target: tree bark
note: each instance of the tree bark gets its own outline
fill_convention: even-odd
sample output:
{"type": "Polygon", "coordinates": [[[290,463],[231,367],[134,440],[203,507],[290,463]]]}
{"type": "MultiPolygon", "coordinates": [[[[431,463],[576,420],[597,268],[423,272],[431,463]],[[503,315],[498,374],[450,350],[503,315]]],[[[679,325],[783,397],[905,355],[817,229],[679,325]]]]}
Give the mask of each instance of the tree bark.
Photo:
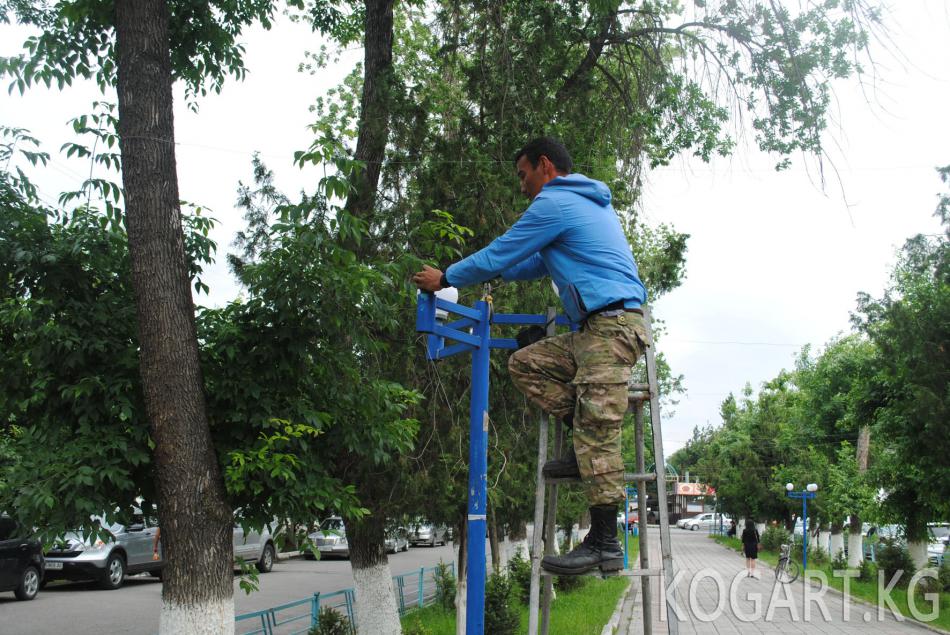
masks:
{"type": "Polygon", "coordinates": [[[359,635],[399,635],[401,629],[392,580],[392,575],[385,549],[385,516],[383,512],[375,511],[359,520],[345,519],[346,533],[349,546],[351,566],[356,588],[356,620],[359,635]]]}
{"type": "Polygon", "coordinates": [[[366,222],[372,219],[381,167],[389,134],[393,53],[393,0],[365,0],[364,43],[364,75],[355,159],[365,163],[365,168],[351,177],[353,188],[346,201],[345,211],[366,222]]]}
{"type": "Polygon", "coordinates": [[[492,564],[492,569],[494,573],[499,573],[501,565],[500,543],[498,534],[497,517],[493,511],[490,511],[490,521],[488,529],[488,536],[489,540],[492,564]]]}
{"type": "Polygon", "coordinates": [[[147,416],[155,445],[154,456],[163,547],[167,561],[163,576],[160,633],[233,633],[232,513],[226,502],[224,488],[207,421],[189,275],[185,255],[174,150],[173,99],[168,30],[169,12],[164,0],[118,0],[115,5],[120,148],[130,254],[140,341],[140,366],[147,416]]]}
{"type": "Polygon", "coordinates": [[[455,545],[457,550],[456,558],[457,562],[456,623],[456,635],[465,635],[467,612],[467,516],[463,515],[457,525],[455,545]]]}
{"type": "MultiPolygon", "coordinates": [[[[848,540],[848,567],[856,567],[860,566],[864,558],[862,535],[862,520],[857,512],[850,517],[850,528],[848,540]]],[[[868,464],[870,437],[870,427],[865,425],[860,428],[856,448],[856,455],[858,474],[863,475],[867,470],[868,464]]]]}

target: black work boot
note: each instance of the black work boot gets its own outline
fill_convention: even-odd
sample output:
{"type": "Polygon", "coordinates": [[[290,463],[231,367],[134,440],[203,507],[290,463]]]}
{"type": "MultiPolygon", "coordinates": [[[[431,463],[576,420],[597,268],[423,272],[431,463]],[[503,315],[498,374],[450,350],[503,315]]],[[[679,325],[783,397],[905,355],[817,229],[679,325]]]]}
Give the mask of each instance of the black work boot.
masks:
{"type": "Polygon", "coordinates": [[[623,568],[623,552],[617,539],[616,505],[598,505],[590,508],[591,518],[591,528],[584,541],[568,554],[561,556],[544,556],[541,565],[546,571],[561,575],[581,575],[599,567],[602,573],[616,572],[623,568]]]}
{"type": "Polygon", "coordinates": [[[580,478],[580,474],[575,453],[572,445],[563,456],[559,458],[550,460],[545,463],[542,469],[543,476],[550,478],[580,478]]]}

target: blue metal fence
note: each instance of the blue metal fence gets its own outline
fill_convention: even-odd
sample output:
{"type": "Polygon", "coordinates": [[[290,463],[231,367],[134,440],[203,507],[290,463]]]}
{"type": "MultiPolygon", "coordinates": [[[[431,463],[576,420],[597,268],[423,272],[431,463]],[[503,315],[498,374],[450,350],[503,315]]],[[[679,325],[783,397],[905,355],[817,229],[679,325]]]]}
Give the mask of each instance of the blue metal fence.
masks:
{"type": "MultiPolygon", "coordinates": [[[[328,606],[346,616],[352,625],[356,627],[355,604],[355,590],[350,588],[328,594],[316,593],[311,597],[269,608],[236,616],[235,632],[239,635],[293,635],[304,634],[319,623],[320,608],[328,606]]],[[[409,610],[432,604],[436,600],[437,588],[434,574],[437,567],[423,568],[416,571],[393,577],[393,586],[400,616],[409,610]]],[[[454,563],[450,563],[447,568],[454,575],[454,563]]]]}

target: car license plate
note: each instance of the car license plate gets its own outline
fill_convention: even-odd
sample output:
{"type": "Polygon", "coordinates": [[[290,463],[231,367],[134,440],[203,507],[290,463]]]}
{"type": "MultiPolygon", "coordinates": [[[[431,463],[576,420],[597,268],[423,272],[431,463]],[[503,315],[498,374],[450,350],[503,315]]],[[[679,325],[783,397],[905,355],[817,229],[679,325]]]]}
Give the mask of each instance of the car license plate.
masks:
{"type": "Polygon", "coordinates": [[[45,570],[63,570],[63,562],[59,562],[45,561],[45,570]]]}

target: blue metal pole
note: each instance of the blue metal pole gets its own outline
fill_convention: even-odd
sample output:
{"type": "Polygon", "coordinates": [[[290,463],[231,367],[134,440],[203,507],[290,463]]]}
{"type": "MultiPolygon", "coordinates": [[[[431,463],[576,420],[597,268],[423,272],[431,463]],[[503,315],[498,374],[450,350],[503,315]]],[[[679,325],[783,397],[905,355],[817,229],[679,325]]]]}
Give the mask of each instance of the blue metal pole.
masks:
{"type": "Polygon", "coordinates": [[[629,568],[628,563],[628,555],[629,547],[628,532],[629,522],[628,518],[629,502],[629,488],[624,488],[625,493],[624,508],[624,568],[625,570],[629,568]]]}
{"type": "Polygon", "coordinates": [[[474,326],[472,334],[480,337],[480,345],[473,351],[472,366],[472,388],[470,410],[470,455],[469,494],[467,528],[468,533],[467,556],[467,590],[466,635],[483,635],[486,573],[486,557],[485,550],[487,510],[487,448],[490,336],[490,310],[487,302],[479,301],[474,305],[480,314],[479,322],[474,326]]]}
{"type": "Polygon", "coordinates": [[[808,495],[807,491],[802,491],[803,507],[803,572],[807,567],[807,555],[808,539],[807,516],[807,505],[808,495]]]}

